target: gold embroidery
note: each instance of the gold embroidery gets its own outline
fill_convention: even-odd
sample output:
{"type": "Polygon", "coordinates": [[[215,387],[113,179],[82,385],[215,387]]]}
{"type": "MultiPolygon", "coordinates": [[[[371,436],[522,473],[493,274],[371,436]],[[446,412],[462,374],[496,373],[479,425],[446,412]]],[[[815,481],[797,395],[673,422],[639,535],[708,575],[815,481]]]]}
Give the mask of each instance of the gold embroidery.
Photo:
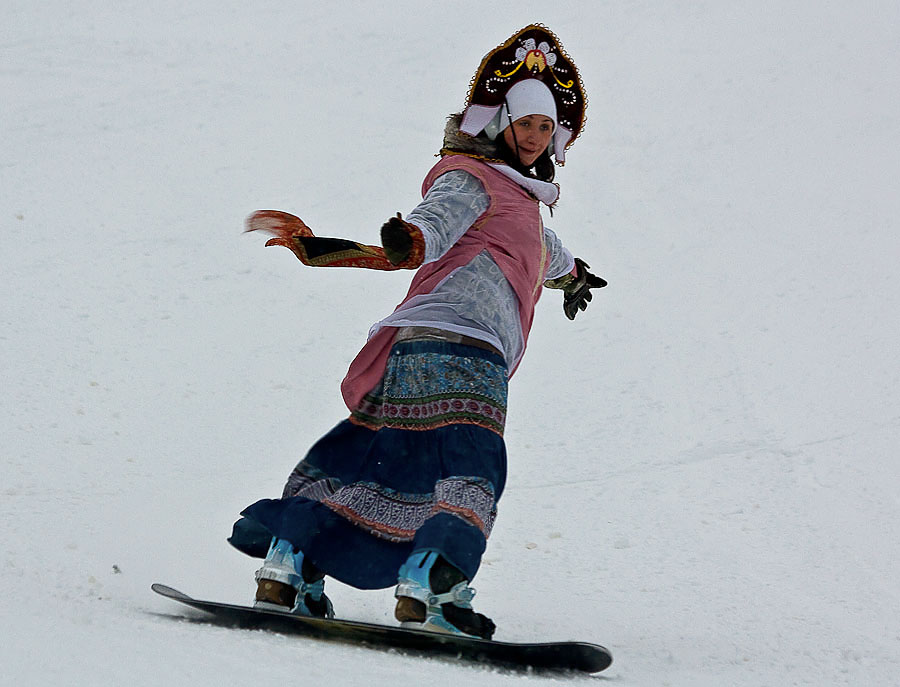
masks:
{"type": "Polygon", "coordinates": [[[539,227],[541,246],[541,255],[538,273],[538,279],[532,293],[532,298],[536,295],[542,284],[543,284],[547,258],[547,249],[544,235],[543,222],[539,218],[539,227]]]}
{"type": "Polygon", "coordinates": [[[556,76],[555,72],[551,68],[550,72],[557,84],[564,88],[569,89],[574,85],[574,81],[570,80],[566,83],[561,82],[556,76]]]}
{"type": "Polygon", "coordinates": [[[527,69],[533,70],[536,65],[539,71],[543,71],[547,64],[546,56],[541,50],[532,50],[527,53],[524,63],[527,69]]]}
{"type": "Polygon", "coordinates": [[[520,62],[512,71],[507,74],[502,74],[500,70],[495,70],[495,75],[502,78],[507,78],[513,75],[521,68],[524,63],[520,62]]]}

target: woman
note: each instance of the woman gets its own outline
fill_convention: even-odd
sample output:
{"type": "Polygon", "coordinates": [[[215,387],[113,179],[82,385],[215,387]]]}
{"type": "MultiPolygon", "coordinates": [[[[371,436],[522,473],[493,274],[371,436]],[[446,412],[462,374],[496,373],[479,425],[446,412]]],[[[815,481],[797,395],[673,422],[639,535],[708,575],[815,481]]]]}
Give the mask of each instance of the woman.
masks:
{"type": "Polygon", "coordinates": [[[341,390],[352,415],[317,442],[290,475],[281,498],[258,501],[243,512],[230,540],[239,550],[266,559],[257,574],[257,606],[331,618],[334,612],[323,588],[326,574],[363,590],[396,586],[396,617],[403,625],[490,639],[495,623],[472,609],[473,590],[468,586],[478,569],[506,480],[506,456],[503,438],[508,382],[524,352],[541,286],[563,289],[565,314],[571,319],[591,300],[590,289],[607,285],[568,252],[541,220],[540,203],[552,207],[558,196],[552,157],[559,165],[583,126],[585,98],[577,71],[551,31],[531,24],[485,56],[470,89],[465,111],[448,119],[440,160],[424,179],[423,200],[404,220],[399,214],[382,225],[380,248],[346,240],[316,237],[299,218],[270,210],[251,215],[248,228],[276,235],[266,244],[288,246],[305,265],[417,270],[406,298],[393,313],[372,327],[367,343],[350,366],[341,390]]]}

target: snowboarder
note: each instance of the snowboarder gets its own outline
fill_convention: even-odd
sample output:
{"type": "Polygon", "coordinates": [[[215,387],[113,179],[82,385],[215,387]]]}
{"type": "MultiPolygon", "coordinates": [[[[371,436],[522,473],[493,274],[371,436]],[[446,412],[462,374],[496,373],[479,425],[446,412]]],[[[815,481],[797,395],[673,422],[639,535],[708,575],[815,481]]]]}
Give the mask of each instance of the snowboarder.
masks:
{"type": "Polygon", "coordinates": [[[244,553],[266,559],[257,573],[256,606],[332,618],[332,604],[323,591],[326,575],[361,589],[395,587],[395,617],[406,626],[490,639],[495,623],[473,610],[470,583],[479,568],[506,480],[506,452],[503,438],[508,382],[523,354],[542,286],[563,290],[563,310],[570,320],[591,301],[591,289],[607,285],[581,260],[573,257],[541,219],[540,202],[552,208],[558,197],[553,161],[562,166],[567,149],[582,131],[586,101],[579,73],[551,30],[532,24],[486,55],[471,84],[464,111],[448,118],[440,160],[423,180],[423,201],[406,216],[391,217],[381,228],[381,246],[367,246],[348,240],[317,237],[299,218],[275,211],[258,211],[248,221],[248,231],[262,230],[276,236],[266,244],[288,246],[305,265],[417,270],[406,297],[393,313],[373,326],[367,342],[351,365],[340,389],[351,415],[319,440],[291,473],[280,499],[263,499],[244,510],[229,541],[244,553]]]}

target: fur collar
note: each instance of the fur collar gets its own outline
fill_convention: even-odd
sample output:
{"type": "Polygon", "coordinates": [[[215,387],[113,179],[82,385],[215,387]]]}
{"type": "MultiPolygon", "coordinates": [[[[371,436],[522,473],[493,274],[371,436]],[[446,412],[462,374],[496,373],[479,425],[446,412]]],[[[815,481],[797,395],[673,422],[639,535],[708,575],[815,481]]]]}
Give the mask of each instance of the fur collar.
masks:
{"type": "Polygon", "coordinates": [[[496,143],[485,136],[471,136],[460,131],[460,125],[462,118],[462,114],[458,113],[450,116],[445,127],[441,155],[452,154],[462,154],[489,162],[504,163],[496,143]]]}

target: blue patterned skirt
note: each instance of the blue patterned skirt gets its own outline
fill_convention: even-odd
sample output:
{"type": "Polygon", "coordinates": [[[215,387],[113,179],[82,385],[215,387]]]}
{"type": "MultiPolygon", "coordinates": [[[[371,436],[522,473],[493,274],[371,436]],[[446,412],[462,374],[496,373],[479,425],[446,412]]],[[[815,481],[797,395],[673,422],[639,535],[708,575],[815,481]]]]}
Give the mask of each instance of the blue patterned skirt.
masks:
{"type": "Polygon", "coordinates": [[[501,355],[481,348],[442,341],[405,341],[394,344],[383,379],[348,418],[319,440],[291,473],[281,499],[264,499],[244,510],[229,542],[247,554],[264,558],[272,535],[289,540],[323,573],[362,590],[396,585],[398,569],[414,550],[437,550],[471,580],[477,571],[496,516],[496,507],[506,481],[506,451],[502,436],[507,402],[507,369],[501,355]]]}

